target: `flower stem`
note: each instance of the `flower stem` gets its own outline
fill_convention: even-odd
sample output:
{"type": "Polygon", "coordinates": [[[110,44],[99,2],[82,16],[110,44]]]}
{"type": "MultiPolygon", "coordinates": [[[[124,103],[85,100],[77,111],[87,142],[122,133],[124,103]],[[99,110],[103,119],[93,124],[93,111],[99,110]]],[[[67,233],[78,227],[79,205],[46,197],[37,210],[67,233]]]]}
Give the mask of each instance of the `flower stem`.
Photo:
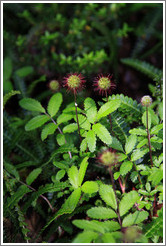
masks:
{"type": "Polygon", "coordinates": [[[151,164],[152,168],[153,166],[152,155],[151,144],[150,139],[150,135],[148,127],[148,107],[146,107],[146,116],[147,130],[146,128],[147,132],[148,141],[149,151],[151,164]]]}
{"type": "Polygon", "coordinates": [[[78,118],[77,106],[76,97],[76,93],[74,90],[74,94],[75,106],[76,118],[78,127],[78,131],[80,139],[81,142],[82,140],[80,132],[80,128],[78,118]]]}
{"type": "Polygon", "coordinates": [[[117,205],[117,214],[119,223],[122,228],[122,222],[120,217],[119,204],[116,192],[116,190],[114,182],[113,174],[111,169],[111,165],[110,164],[108,171],[109,169],[109,173],[111,178],[112,185],[114,192],[117,205]]]}

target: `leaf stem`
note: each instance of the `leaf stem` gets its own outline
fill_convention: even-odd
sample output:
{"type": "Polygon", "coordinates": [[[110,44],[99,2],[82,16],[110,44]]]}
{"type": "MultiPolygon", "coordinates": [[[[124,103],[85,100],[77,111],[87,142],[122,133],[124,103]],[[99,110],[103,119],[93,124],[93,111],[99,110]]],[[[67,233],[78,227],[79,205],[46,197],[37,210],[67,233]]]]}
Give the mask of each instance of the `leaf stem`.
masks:
{"type": "Polygon", "coordinates": [[[117,214],[119,223],[122,229],[122,222],[120,216],[119,206],[119,202],[117,197],[116,190],[114,182],[113,174],[111,169],[112,167],[110,164],[108,169],[111,179],[112,185],[114,192],[116,200],[117,206],[117,214]]]}
{"type": "Polygon", "coordinates": [[[76,118],[78,127],[78,131],[80,139],[81,142],[82,140],[80,132],[80,128],[78,118],[77,106],[76,97],[76,93],[74,90],[74,94],[75,106],[76,118]]]}
{"type": "MultiPolygon", "coordinates": [[[[57,124],[54,120],[49,114],[45,113],[52,121],[56,126],[57,124]]],[[[62,134],[63,136],[63,133],[59,126],[57,128],[61,135],[62,134]]],[[[70,151],[68,151],[68,152],[70,159],[72,159],[72,155],[70,151]]],[[[65,143],[67,143],[66,139],[65,138],[65,143]]]]}
{"type": "Polygon", "coordinates": [[[146,128],[148,140],[149,152],[150,156],[151,166],[153,167],[152,155],[151,144],[150,139],[150,135],[148,127],[148,107],[146,107],[146,116],[147,130],[146,128]]]}

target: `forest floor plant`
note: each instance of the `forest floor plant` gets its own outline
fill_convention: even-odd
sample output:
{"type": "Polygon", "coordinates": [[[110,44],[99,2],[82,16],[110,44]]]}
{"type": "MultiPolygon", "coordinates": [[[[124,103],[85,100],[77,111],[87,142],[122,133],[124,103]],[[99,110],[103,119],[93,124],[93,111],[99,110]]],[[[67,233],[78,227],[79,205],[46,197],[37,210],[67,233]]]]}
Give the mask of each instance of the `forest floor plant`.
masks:
{"type": "MultiPolygon", "coordinates": [[[[74,94],[74,101],[67,106],[63,104],[63,95],[60,91],[55,93],[49,100],[47,110],[37,100],[30,98],[23,98],[19,103],[24,110],[29,110],[34,117],[27,122],[24,129],[28,132],[33,131],[42,126],[41,139],[45,142],[54,134],[56,141],[56,147],[53,151],[50,158],[43,163],[39,163],[28,175],[25,182],[22,181],[19,172],[15,166],[4,160],[4,178],[12,183],[9,188],[6,183],[6,192],[10,192],[4,210],[4,218],[15,208],[19,209],[20,223],[26,243],[30,240],[28,236],[29,231],[22,215],[27,213],[28,208],[33,207],[39,210],[41,214],[45,213],[40,208],[38,201],[39,196],[45,200],[48,206],[48,214],[46,223],[35,238],[30,242],[35,242],[41,236],[45,243],[53,231],[60,230],[69,236],[75,229],[74,238],[64,239],[69,243],[141,243],[162,242],[162,191],[163,166],[162,139],[162,101],[156,111],[152,107],[152,100],[150,96],[144,96],[140,104],[125,95],[111,95],[115,85],[110,75],[101,75],[96,78],[94,84],[95,89],[105,96],[102,101],[96,103],[92,98],[88,97],[84,100],[84,107],[78,108],[76,94],[85,86],[85,79],[81,74],[73,73],[64,78],[64,86],[74,94]],[[33,184],[48,168],[52,169],[46,184],[33,189],[33,184]],[[85,231],[80,232],[76,227],[85,231]],[[103,167],[107,167],[108,174],[103,167]],[[108,130],[111,123],[111,131],[108,130]],[[76,219],[78,213],[81,215],[76,219]]],[[[56,242],[60,242],[61,235],[57,238],[56,242]]]]}

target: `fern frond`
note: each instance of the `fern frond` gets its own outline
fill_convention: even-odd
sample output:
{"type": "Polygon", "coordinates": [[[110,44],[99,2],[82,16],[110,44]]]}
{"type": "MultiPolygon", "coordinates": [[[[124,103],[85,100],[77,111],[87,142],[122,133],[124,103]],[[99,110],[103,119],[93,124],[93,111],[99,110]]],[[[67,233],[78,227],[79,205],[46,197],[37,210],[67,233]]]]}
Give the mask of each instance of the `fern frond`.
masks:
{"type": "Polygon", "coordinates": [[[129,58],[125,58],[121,59],[121,61],[122,63],[131,67],[141,72],[146,75],[152,79],[154,79],[157,75],[162,74],[162,71],[159,69],[148,63],[144,61],[141,61],[137,59],[129,58]]]}

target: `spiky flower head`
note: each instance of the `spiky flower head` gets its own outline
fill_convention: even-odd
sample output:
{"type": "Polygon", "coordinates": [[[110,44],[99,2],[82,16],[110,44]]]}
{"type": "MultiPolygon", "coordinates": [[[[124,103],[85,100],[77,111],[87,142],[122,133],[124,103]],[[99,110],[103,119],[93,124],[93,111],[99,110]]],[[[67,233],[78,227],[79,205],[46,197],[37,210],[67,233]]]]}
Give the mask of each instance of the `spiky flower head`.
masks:
{"type": "Polygon", "coordinates": [[[152,103],[152,98],[150,96],[146,95],[142,97],[141,102],[142,106],[149,107],[152,103]]]}
{"type": "Polygon", "coordinates": [[[69,74],[67,77],[64,78],[64,88],[65,86],[68,90],[73,92],[74,94],[79,91],[83,88],[84,88],[84,85],[86,81],[85,80],[83,76],[81,75],[83,74],[74,73],[69,74]]]}
{"type": "Polygon", "coordinates": [[[112,166],[116,164],[117,164],[118,160],[118,154],[117,156],[116,151],[110,148],[111,149],[108,149],[104,151],[100,154],[98,158],[99,162],[103,164],[104,165],[108,166],[112,166]]]}
{"type": "Polygon", "coordinates": [[[113,80],[112,79],[113,75],[109,75],[105,76],[102,74],[100,75],[99,76],[95,78],[94,83],[94,87],[96,87],[95,90],[100,92],[98,93],[102,95],[104,95],[105,93],[106,96],[111,93],[112,89],[115,89],[116,87],[116,86],[113,80]]]}
{"type": "Polygon", "coordinates": [[[56,91],[59,89],[60,85],[58,81],[56,80],[52,80],[51,82],[50,80],[49,87],[50,89],[55,92],[56,91]]]}

